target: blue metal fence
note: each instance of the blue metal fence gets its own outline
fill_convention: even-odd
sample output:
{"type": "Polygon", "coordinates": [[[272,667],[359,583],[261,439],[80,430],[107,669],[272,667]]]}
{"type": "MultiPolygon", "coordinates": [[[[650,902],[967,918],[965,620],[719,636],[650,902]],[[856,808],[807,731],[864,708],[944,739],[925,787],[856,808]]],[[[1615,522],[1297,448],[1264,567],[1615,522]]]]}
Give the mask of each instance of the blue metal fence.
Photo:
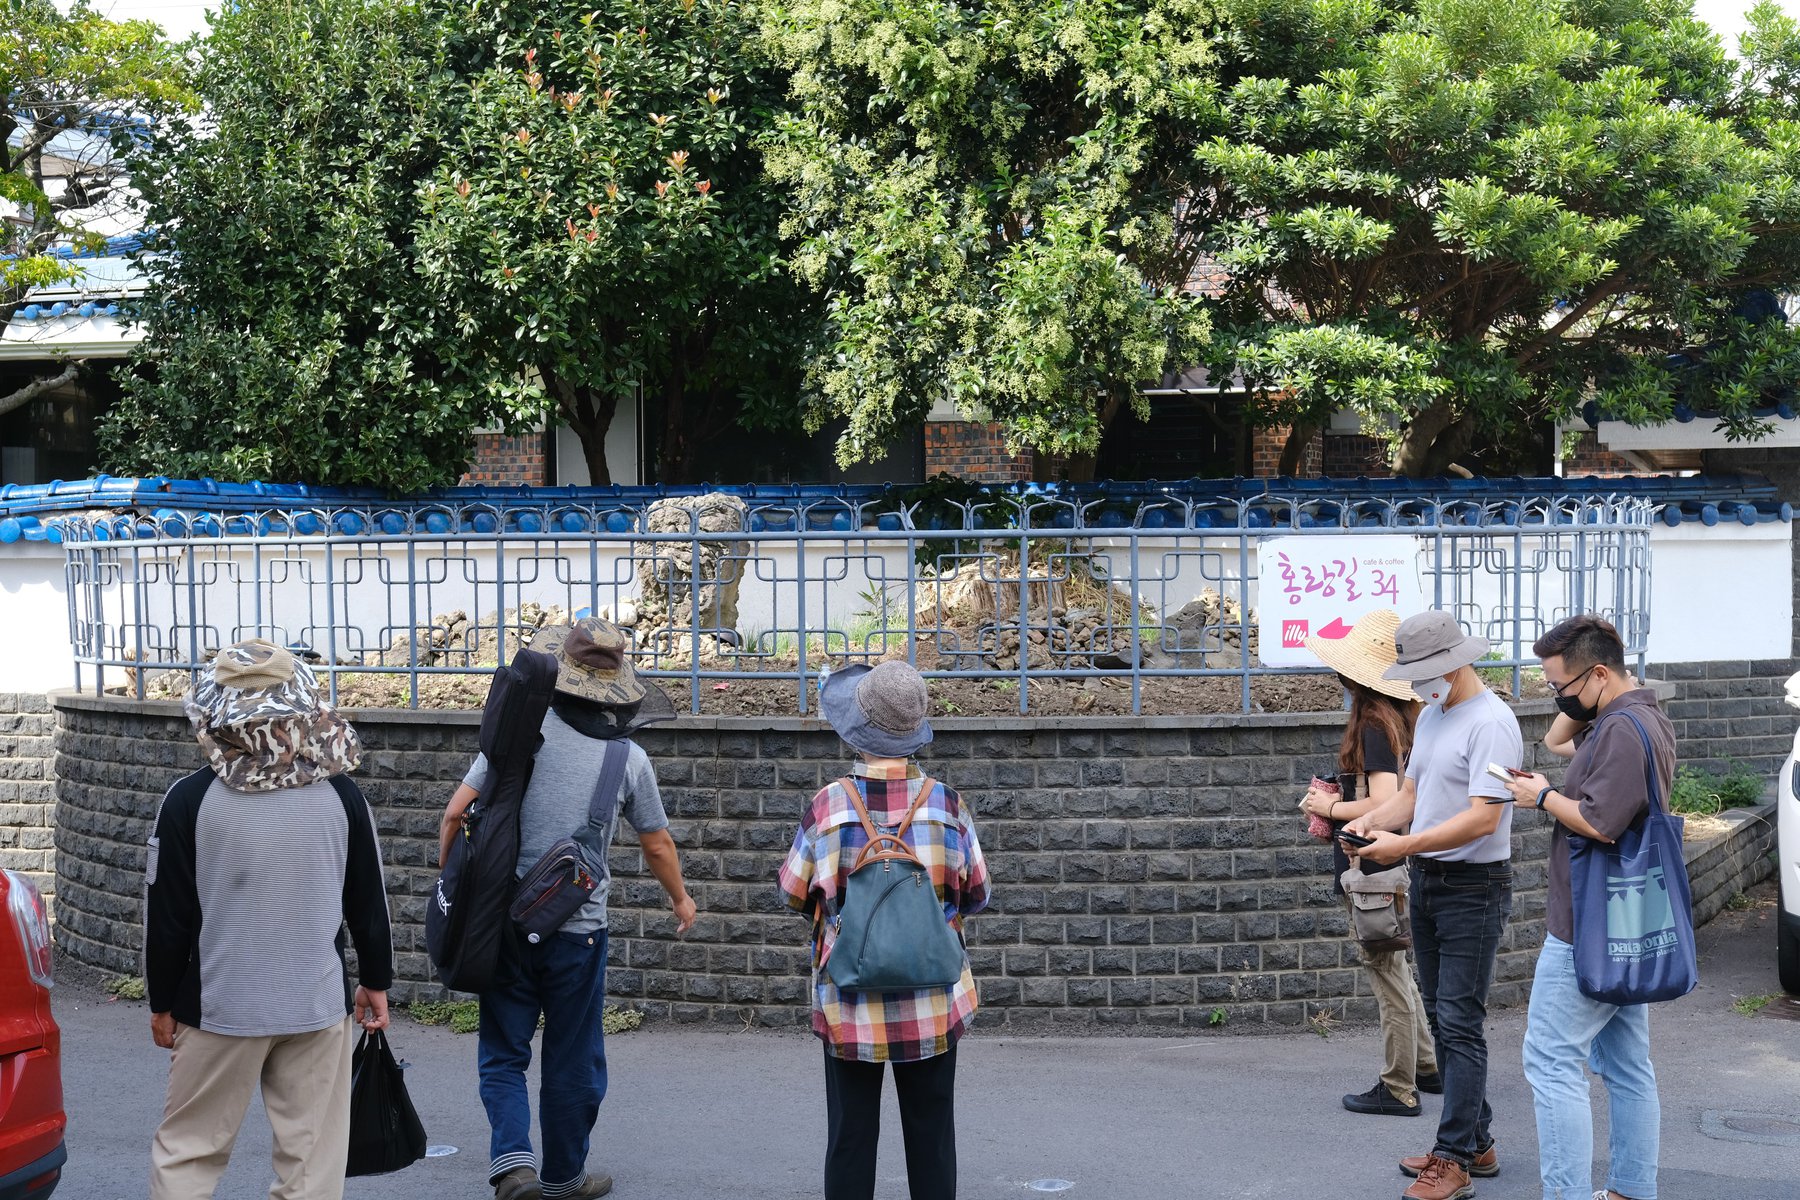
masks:
{"type": "Polygon", "coordinates": [[[1079,683],[1127,690],[1134,713],[1168,680],[1218,680],[1248,712],[1262,678],[1307,671],[1261,664],[1258,651],[1259,546],[1271,536],[1350,538],[1402,534],[1413,539],[1423,597],[1495,643],[1495,668],[1529,665],[1529,644],[1559,618],[1582,610],[1607,614],[1641,660],[1649,631],[1650,527],[1672,507],[1710,505],[1730,519],[1786,517],[1754,483],[1651,496],[1633,482],[1585,495],[1569,485],[1398,481],[1148,484],[1002,488],[923,500],[882,488],[736,488],[704,514],[667,511],[695,490],[462,489],[401,502],[368,494],[196,484],[146,493],[143,480],[109,499],[102,479],[58,513],[56,495],[36,495],[34,518],[65,547],[71,635],[83,689],[174,696],[213,650],[246,636],[265,636],[313,656],[340,703],[477,704],[488,674],[548,619],[591,612],[618,619],[632,634],[637,665],[701,713],[716,690],[775,689],[785,710],[807,713],[820,672],[848,663],[905,656],[934,678],[989,680],[1015,690],[1021,714],[1044,687],[1079,683]]]}

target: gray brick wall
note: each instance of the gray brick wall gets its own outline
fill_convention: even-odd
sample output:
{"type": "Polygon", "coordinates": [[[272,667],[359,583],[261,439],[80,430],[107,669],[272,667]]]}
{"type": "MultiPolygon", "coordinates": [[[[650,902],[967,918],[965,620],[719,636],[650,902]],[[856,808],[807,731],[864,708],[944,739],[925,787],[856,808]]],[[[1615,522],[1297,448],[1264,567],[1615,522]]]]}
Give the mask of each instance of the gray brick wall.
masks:
{"type": "Polygon", "coordinates": [[[17,871],[31,878],[47,899],[55,895],[55,867],[52,833],[54,802],[54,782],[50,769],[55,718],[45,695],[0,693],[0,867],[17,871]]]}
{"type": "MultiPolygon", "coordinates": [[[[1216,1007],[1233,1023],[1297,1024],[1319,1008],[1355,1021],[1375,1012],[1329,880],[1329,851],[1306,838],[1294,804],[1307,779],[1331,765],[1341,718],[1324,715],[1064,720],[943,721],[926,767],[960,789],[972,804],[996,886],[994,907],[970,923],[970,947],[988,1026],[1023,1031],[1206,1028],[1216,1007]]],[[[806,1020],[805,923],[780,906],[772,883],[807,796],[847,768],[839,741],[813,722],[695,721],[645,734],[702,918],[686,939],[676,939],[664,901],[634,844],[615,847],[610,990],[617,999],[677,1020],[789,1024],[806,1020]]],[[[161,791],[201,759],[175,706],[61,698],[57,750],[61,946],[78,961],[109,971],[136,972],[143,844],[161,791]]],[[[369,751],[358,777],[375,808],[384,844],[403,999],[437,996],[421,941],[424,904],[433,882],[438,814],[474,750],[470,714],[354,714],[369,751]]],[[[1496,1001],[1522,1001],[1542,928],[1546,825],[1522,815],[1517,843],[1519,893],[1497,973],[1496,1001]]],[[[1541,736],[1548,714],[1541,703],[1524,712],[1528,744],[1541,736]]]]}

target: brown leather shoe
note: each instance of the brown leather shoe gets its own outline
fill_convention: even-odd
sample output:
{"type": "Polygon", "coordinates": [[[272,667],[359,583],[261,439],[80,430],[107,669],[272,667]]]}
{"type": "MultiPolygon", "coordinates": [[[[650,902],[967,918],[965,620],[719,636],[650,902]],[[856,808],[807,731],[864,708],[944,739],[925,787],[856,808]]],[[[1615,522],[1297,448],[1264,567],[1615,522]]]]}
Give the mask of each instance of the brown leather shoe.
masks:
{"type": "MultiPolygon", "coordinates": [[[[1491,1142],[1488,1147],[1477,1154],[1471,1164],[1468,1174],[1477,1178],[1495,1178],[1499,1173],[1496,1144],[1491,1142]]],[[[1399,1163],[1399,1168],[1403,1174],[1416,1177],[1425,1165],[1429,1155],[1404,1157],[1399,1163]]]]}
{"type": "Polygon", "coordinates": [[[509,1171],[492,1181],[496,1200],[541,1200],[541,1187],[537,1172],[532,1167],[518,1167],[509,1171]]]}
{"type": "Polygon", "coordinates": [[[1468,1172],[1456,1162],[1433,1155],[1426,1156],[1426,1160],[1413,1183],[1402,1194],[1402,1200],[1465,1200],[1475,1195],[1468,1172]]]}

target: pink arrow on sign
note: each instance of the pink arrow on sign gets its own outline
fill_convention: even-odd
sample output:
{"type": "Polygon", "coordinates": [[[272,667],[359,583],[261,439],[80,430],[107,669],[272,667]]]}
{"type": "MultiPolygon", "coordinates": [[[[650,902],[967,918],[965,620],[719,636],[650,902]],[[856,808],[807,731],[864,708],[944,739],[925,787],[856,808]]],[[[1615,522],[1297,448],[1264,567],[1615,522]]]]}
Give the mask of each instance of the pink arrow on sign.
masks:
{"type": "Polygon", "coordinates": [[[1336,618],[1328,625],[1318,630],[1315,636],[1326,639],[1336,640],[1347,636],[1351,629],[1341,618],[1336,618]]]}

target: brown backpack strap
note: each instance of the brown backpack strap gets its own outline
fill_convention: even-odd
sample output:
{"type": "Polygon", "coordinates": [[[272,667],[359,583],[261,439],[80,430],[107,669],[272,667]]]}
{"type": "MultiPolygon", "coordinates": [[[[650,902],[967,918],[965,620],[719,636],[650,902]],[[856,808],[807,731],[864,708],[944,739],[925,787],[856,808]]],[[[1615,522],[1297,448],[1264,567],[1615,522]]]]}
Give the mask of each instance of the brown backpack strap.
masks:
{"type": "Polygon", "coordinates": [[[903,839],[919,809],[936,785],[929,777],[921,777],[921,788],[893,834],[881,833],[875,825],[852,775],[842,780],[869,840],[851,867],[852,874],[868,863],[891,859],[899,859],[923,866],[916,854],[903,839]]]}

